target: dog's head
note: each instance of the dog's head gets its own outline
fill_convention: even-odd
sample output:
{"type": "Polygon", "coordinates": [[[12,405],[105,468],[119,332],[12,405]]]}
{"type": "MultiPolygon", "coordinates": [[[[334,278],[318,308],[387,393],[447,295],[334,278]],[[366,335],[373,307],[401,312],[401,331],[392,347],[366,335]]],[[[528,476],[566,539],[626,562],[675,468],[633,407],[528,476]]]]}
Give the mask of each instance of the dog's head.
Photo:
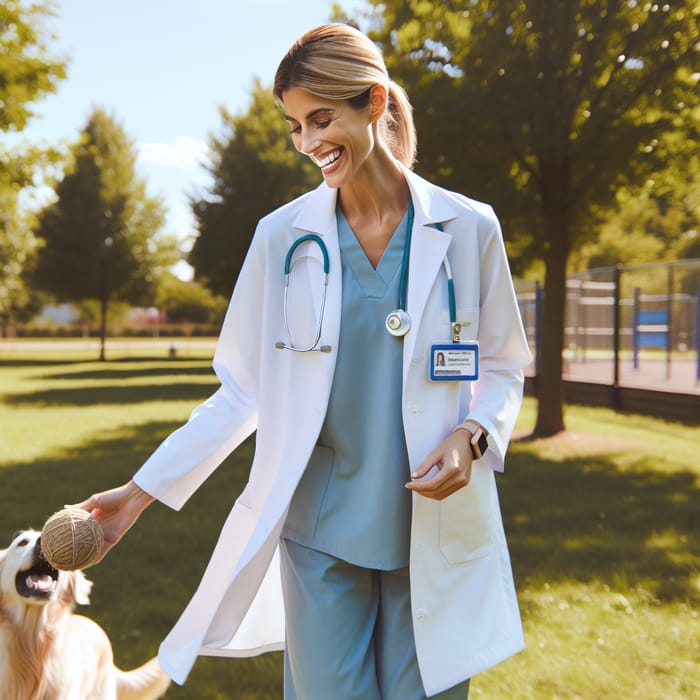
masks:
{"type": "Polygon", "coordinates": [[[0,605],[31,606],[42,606],[56,601],[71,608],[74,604],[88,604],[92,583],[79,571],[66,572],[57,570],[48,563],[41,553],[40,540],[40,533],[34,530],[25,530],[16,534],[8,548],[0,551],[0,605]]]}

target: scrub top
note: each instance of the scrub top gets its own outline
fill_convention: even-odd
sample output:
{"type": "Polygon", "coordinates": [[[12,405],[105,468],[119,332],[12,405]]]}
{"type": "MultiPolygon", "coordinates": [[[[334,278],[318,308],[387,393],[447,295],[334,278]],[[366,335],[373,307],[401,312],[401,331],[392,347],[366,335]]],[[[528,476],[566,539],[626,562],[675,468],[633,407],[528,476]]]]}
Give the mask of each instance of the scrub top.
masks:
{"type": "Polygon", "coordinates": [[[337,362],[327,413],[317,444],[292,500],[282,536],[297,543],[332,555],[359,566],[386,571],[408,566],[411,508],[411,493],[404,487],[410,476],[401,411],[403,338],[390,335],[385,328],[386,315],[397,308],[408,217],[408,211],[392,236],[376,268],[372,266],[339,206],[336,213],[342,265],[342,292],[341,327],[337,362]]]}

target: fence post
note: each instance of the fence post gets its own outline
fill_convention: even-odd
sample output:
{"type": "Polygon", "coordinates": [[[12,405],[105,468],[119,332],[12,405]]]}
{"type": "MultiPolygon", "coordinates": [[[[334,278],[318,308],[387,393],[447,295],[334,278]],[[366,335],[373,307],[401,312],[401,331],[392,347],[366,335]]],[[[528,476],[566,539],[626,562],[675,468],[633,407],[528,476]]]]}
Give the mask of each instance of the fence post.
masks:
{"type": "Polygon", "coordinates": [[[544,292],[538,280],[535,283],[535,377],[538,378],[540,371],[540,363],[541,347],[540,343],[541,339],[542,315],[542,303],[544,292]]]}
{"type": "Polygon", "coordinates": [[[621,292],[620,288],[621,274],[623,267],[619,262],[615,267],[613,272],[614,288],[613,342],[614,364],[612,396],[613,407],[617,410],[620,406],[620,394],[619,390],[620,368],[620,310],[621,292]]]}
{"type": "Polygon", "coordinates": [[[700,289],[699,287],[696,293],[695,291],[695,383],[700,382],[700,289]]]}
{"type": "Polygon", "coordinates": [[[672,360],[672,307],[673,285],[673,266],[669,265],[667,272],[667,323],[666,346],[666,380],[671,380],[672,360]]]}
{"type": "Polygon", "coordinates": [[[633,367],[635,370],[639,368],[639,331],[640,295],[640,288],[635,286],[633,300],[633,325],[632,329],[633,349],[633,367]]]}

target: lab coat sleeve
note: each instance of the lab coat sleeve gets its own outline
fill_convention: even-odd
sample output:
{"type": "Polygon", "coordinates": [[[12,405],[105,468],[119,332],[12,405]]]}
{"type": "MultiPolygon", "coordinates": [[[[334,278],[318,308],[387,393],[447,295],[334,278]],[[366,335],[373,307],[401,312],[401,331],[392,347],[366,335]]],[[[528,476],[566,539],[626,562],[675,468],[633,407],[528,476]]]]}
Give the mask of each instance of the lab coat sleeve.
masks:
{"type": "Polygon", "coordinates": [[[174,509],[179,509],[214,470],[257,427],[257,388],[260,358],[261,309],[264,292],[264,244],[256,233],[244,262],[227,311],[215,353],[213,365],[221,386],[211,397],[193,410],[187,422],[168,437],[134,475],[134,480],[143,490],[174,509]]]}
{"type": "Polygon", "coordinates": [[[478,338],[480,351],[479,370],[479,379],[474,383],[471,402],[467,417],[480,423],[489,432],[489,449],[482,458],[485,464],[498,471],[502,471],[506,452],[522,401],[524,380],[523,369],[530,363],[531,358],[513,285],[500,226],[494,212],[489,209],[488,223],[480,248],[480,302],[478,338]]]}

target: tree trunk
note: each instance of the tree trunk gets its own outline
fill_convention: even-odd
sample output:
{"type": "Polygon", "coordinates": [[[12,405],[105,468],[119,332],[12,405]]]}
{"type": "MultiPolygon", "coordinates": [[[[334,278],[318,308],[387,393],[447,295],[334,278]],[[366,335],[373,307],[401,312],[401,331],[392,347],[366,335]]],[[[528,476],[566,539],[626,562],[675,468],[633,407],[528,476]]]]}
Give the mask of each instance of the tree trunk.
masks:
{"type": "Polygon", "coordinates": [[[101,300],[100,323],[100,354],[99,358],[101,362],[106,359],[105,354],[107,331],[107,323],[108,299],[106,295],[101,300]]]}
{"type": "Polygon", "coordinates": [[[563,411],[564,396],[562,371],[566,298],[566,272],[570,246],[568,213],[566,205],[566,173],[555,168],[549,181],[552,187],[543,186],[543,224],[545,240],[545,275],[540,338],[540,358],[537,388],[538,407],[534,435],[538,437],[549,437],[565,430],[563,411]]]}

